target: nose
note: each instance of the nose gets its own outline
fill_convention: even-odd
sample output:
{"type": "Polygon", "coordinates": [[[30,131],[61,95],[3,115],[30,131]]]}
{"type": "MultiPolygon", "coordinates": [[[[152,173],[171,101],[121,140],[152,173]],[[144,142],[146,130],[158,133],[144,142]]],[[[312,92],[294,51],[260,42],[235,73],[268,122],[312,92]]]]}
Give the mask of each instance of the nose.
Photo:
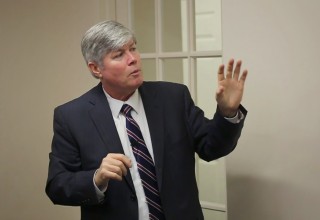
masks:
{"type": "Polygon", "coordinates": [[[135,54],[129,51],[127,52],[128,56],[128,65],[131,65],[136,63],[137,62],[137,58],[135,54]]]}

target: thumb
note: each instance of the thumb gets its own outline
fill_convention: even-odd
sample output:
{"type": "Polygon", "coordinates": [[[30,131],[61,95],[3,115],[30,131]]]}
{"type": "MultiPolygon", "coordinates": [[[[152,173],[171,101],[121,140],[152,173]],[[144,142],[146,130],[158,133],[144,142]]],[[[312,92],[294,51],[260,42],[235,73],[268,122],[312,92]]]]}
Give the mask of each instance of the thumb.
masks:
{"type": "Polygon", "coordinates": [[[216,96],[221,96],[224,90],[224,87],[223,86],[219,86],[216,91],[216,96]]]}

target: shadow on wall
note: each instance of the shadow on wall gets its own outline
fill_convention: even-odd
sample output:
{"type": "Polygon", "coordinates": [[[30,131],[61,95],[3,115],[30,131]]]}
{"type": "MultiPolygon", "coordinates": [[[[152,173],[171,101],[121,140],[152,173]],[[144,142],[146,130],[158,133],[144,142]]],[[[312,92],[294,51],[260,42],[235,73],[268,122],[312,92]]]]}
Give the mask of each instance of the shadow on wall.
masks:
{"type": "Polygon", "coordinates": [[[228,220],[273,220],[292,219],[290,220],[312,219],[309,208],[305,206],[309,200],[313,200],[313,202],[317,202],[314,196],[309,193],[305,188],[300,187],[291,182],[286,183],[269,178],[256,177],[250,176],[242,176],[229,174],[228,177],[228,220]],[[291,210],[287,210],[289,206],[291,210]],[[299,213],[297,216],[297,209],[299,213]]]}

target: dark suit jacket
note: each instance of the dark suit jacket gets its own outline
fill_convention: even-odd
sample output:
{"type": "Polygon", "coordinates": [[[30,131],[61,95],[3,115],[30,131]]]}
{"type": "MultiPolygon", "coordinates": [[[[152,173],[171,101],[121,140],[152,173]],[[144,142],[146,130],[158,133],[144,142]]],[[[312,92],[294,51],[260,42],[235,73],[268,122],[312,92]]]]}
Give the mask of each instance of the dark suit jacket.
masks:
{"type": "MultiPolygon", "coordinates": [[[[132,180],[129,172],[122,182],[110,180],[104,201],[98,202],[93,182],[94,171],[99,167],[102,160],[108,153],[124,153],[121,144],[106,97],[103,92],[101,84],[80,97],[55,109],[54,116],[54,133],[50,158],[48,178],[46,188],[46,193],[55,204],[75,206],[81,206],[81,220],[138,220],[138,205],[132,180]]],[[[243,126],[243,121],[237,125],[226,121],[217,111],[212,120],[208,120],[200,109],[194,105],[187,87],[178,84],[162,82],[144,82],[139,89],[143,102],[150,131],[153,147],[158,183],[164,212],[167,220],[194,220],[203,218],[198,196],[198,192],[195,175],[195,152],[204,160],[209,161],[225,156],[235,148],[243,126]]],[[[241,107],[245,115],[247,111],[241,107]]]]}

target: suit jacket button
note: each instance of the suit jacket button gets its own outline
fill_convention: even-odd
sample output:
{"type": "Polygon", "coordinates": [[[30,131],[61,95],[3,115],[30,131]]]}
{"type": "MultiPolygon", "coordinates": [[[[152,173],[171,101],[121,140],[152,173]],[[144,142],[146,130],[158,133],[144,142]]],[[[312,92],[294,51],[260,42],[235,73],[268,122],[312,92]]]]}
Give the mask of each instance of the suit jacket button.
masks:
{"type": "Polygon", "coordinates": [[[131,194],[130,197],[131,201],[135,201],[136,200],[136,196],[133,194],[131,194]]]}

